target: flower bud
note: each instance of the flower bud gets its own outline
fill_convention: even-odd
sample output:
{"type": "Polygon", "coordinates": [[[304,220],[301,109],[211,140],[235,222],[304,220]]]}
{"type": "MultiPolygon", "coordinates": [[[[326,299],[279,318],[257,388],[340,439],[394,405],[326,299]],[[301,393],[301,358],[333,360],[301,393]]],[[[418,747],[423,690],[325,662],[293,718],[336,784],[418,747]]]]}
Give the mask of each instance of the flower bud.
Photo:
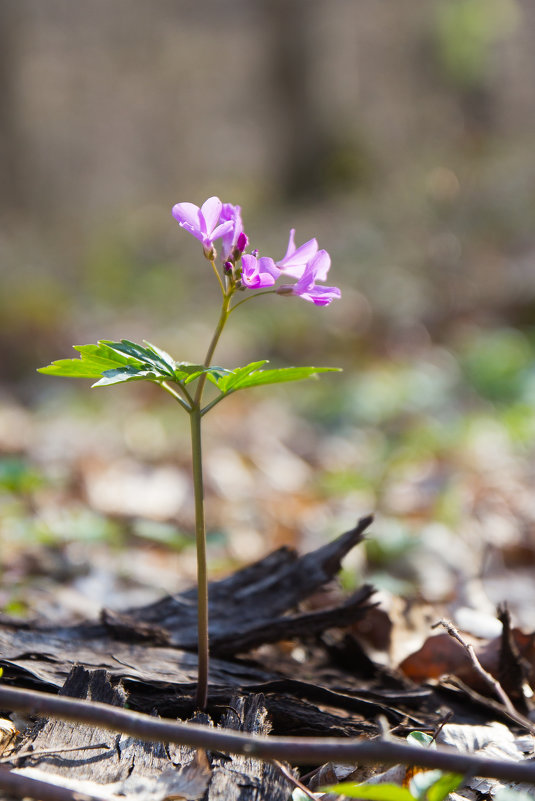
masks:
{"type": "Polygon", "coordinates": [[[238,237],[236,245],[237,250],[240,254],[243,253],[248,243],[248,238],[244,232],[241,232],[238,237]]]}

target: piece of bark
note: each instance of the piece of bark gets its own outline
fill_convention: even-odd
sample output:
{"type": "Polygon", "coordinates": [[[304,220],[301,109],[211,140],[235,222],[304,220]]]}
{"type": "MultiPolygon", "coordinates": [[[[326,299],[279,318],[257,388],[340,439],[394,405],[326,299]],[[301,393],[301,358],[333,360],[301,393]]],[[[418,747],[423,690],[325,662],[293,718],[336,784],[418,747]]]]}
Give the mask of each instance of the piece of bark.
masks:
{"type": "MultiPolygon", "coordinates": [[[[273,764],[250,757],[217,755],[212,762],[213,773],[208,794],[207,801],[287,801],[294,787],[290,783],[273,764]]],[[[271,728],[262,694],[247,697],[239,696],[232,698],[227,713],[220,724],[225,728],[257,734],[269,734],[271,728]]]]}
{"type": "MultiPolygon", "coordinates": [[[[284,547],[222,580],[209,583],[210,639],[212,653],[229,655],[273,640],[268,638],[273,626],[277,627],[276,639],[292,637],[297,627],[305,634],[307,624],[311,633],[336,625],[337,617],[343,614],[343,626],[362,616],[362,605],[372,593],[371,588],[362,588],[362,596],[345,606],[327,612],[313,613],[296,619],[280,617],[334,578],[339,570],[342,558],[361,541],[372,520],[371,516],[360,520],[355,528],[313,552],[300,556],[292,549],[284,547]]],[[[134,638],[144,636],[153,625],[159,642],[164,639],[170,644],[186,650],[197,650],[197,630],[196,587],[175,596],[169,596],[147,606],[130,609],[118,616],[105,611],[102,617],[103,623],[112,627],[116,635],[129,636],[129,627],[134,638]]]]}
{"type": "MultiPolygon", "coordinates": [[[[63,684],[73,664],[82,664],[90,668],[104,668],[117,677],[156,682],[160,681],[187,684],[196,680],[196,657],[186,652],[197,650],[196,588],[183,593],[125,613],[104,612],[101,623],[84,623],[73,626],[51,626],[41,623],[0,621],[0,664],[13,679],[18,673],[26,686],[48,685],[57,688],[63,684]]],[[[372,518],[363,518],[354,529],[315,551],[300,557],[292,550],[284,548],[218,582],[210,583],[211,645],[212,656],[231,656],[267,642],[316,634],[330,627],[348,624],[364,615],[369,607],[370,587],[363,587],[349,600],[332,609],[293,615],[283,614],[296,608],[301,601],[334,577],[345,554],[361,540],[372,518]]],[[[259,669],[211,658],[210,683],[234,686],[260,682],[270,677],[259,669]]]]}
{"type": "MultiPolygon", "coordinates": [[[[172,648],[161,648],[115,641],[108,632],[102,631],[102,638],[91,638],[83,639],[75,628],[58,630],[26,629],[19,630],[14,626],[0,627],[0,665],[4,670],[4,680],[34,689],[57,689],[63,685],[74,664],[81,664],[90,669],[104,668],[115,678],[155,684],[191,685],[196,682],[197,670],[197,658],[195,654],[172,648]]],[[[212,658],[210,665],[210,680],[214,685],[237,687],[250,683],[257,683],[273,678],[273,674],[251,665],[212,658]]]]}
{"type": "MultiPolygon", "coordinates": [[[[261,760],[246,757],[217,754],[209,756],[203,751],[185,747],[146,742],[93,727],[50,719],[39,721],[18,746],[13,756],[17,763],[18,774],[82,792],[97,798],[117,798],[126,796],[137,801],[162,801],[166,798],[203,799],[210,801],[259,801],[287,801],[292,787],[274,766],[261,760]],[[23,753],[23,768],[18,764],[23,753]]],[[[124,705],[125,695],[121,687],[113,687],[105,670],[89,672],[79,666],[73,670],[60,693],[73,697],[83,697],[116,705],[124,705]]],[[[220,725],[230,729],[261,734],[269,734],[270,726],[262,695],[256,694],[248,697],[234,696],[220,725]]]]}

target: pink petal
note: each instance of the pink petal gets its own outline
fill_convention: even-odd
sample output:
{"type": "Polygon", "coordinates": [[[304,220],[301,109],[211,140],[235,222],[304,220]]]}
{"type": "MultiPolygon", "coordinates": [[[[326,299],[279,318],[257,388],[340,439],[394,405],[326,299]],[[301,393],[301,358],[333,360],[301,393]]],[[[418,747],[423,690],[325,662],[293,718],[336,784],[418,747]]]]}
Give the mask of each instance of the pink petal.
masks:
{"type": "Polygon", "coordinates": [[[277,263],[280,268],[285,273],[295,278],[300,278],[308,262],[316,255],[318,244],[316,239],[310,240],[296,249],[293,237],[294,229],[292,229],[286,255],[282,260],[277,263]]]}
{"type": "Polygon", "coordinates": [[[341,292],[339,288],[335,287],[325,287],[313,286],[309,291],[299,295],[308,301],[321,306],[329,305],[333,299],[337,299],[341,297],[341,292]]]}
{"type": "Polygon", "coordinates": [[[258,260],[258,268],[260,273],[267,274],[273,277],[274,281],[281,275],[281,271],[276,265],[273,259],[269,257],[260,257],[258,260]]]}
{"type": "Polygon", "coordinates": [[[182,202],[174,205],[172,209],[172,216],[181,224],[187,224],[190,228],[200,230],[200,210],[198,206],[188,202],[182,202]]]}
{"type": "Polygon", "coordinates": [[[201,208],[201,212],[206,224],[205,232],[210,235],[213,230],[215,229],[218,224],[223,204],[218,197],[214,196],[204,202],[201,208]]]}
{"type": "Polygon", "coordinates": [[[212,241],[222,236],[228,232],[232,231],[234,224],[232,220],[221,223],[213,230],[210,229],[208,237],[212,241]]]}
{"type": "Polygon", "coordinates": [[[331,259],[326,250],[320,250],[311,261],[310,266],[313,272],[315,279],[323,281],[326,280],[331,264],[331,259]]]}
{"type": "Polygon", "coordinates": [[[290,232],[288,245],[286,253],[282,260],[283,262],[287,259],[292,255],[296,248],[295,243],[295,229],[291,229],[290,232]]]}

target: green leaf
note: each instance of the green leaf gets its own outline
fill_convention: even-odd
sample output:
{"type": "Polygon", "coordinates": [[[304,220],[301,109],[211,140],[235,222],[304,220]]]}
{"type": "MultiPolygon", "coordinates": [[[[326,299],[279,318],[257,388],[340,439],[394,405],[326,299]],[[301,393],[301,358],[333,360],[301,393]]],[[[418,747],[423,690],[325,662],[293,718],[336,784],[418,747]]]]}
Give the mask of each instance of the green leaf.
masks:
{"type": "Polygon", "coordinates": [[[261,360],[236,369],[219,379],[209,375],[210,380],[217,385],[222,394],[228,394],[243,388],[301,380],[316,377],[317,373],[338,371],[338,368],[295,367],[261,370],[260,368],[267,364],[267,360],[261,360]]]}
{"type": "Polygon", "coordinates": [[[175,380],[188,384],[205,373],[207,373],[208,377],[212,376],[215,383],[217,383],[217,380],[226,374],[232,372],[221,367],[216,366],[206,367],[202,365],[183,362],[178,364],[174,372],[175,380]]]}
{"type": "Polygon", "coordinates": [[[105,371],[101,379],[92,385],[92,388],[103,386],[108,386],[120,383],[141,380],[149,380],[154,381],[161,380],[161,376],[151,370],[141,368],[131,365],[126,365],[123,367],[105,371]]]}
{"type": "Polygon", "coordinates": [[[49,375],[64,377],[96,378],[102,374],[102,368],[92,363],[84,362],[80,359],[61,359],[53,362],[46,367],[38,368],[38,372],[49,375]]]}
{"type": "Polygon", "coordinates": [[[454,792],[461,785],[464,780],[464,775],[453,773],[443,773],[441,777],[428,789],[427,794],[428,801],[444,801],[450,793],[454,792]]]}
{"type": "MultiPolygon", "coordinates": [[[[89,345],[73,346],[80,353],[80,357],[75,359],[64,359],[55,361],[50,365],[39,369],[38,371],[45,374],[66,377],[96,378],[102,375],[104,371],[131,363],[132,360],[112,350],[103,343],[89,345]]],[[[138,360],[134,362],[139,365],[138,360]]]]}
{"type": "MultiPolygon", "coordinates": [[[[139,362],[151,365],[160,373],[162,373],[168,377],[174,378],[174,362],[171,367],[164,356],[159,354],[152,346],[145,347],[124,339],[118,342],[103,340],[102,343],[106,345],[114,351],[127,356],[139,362]]],[[[166,353],[167,359],[172,358],[166,353]]]]}
{"type": "Polygon", "coordinates": [[[409,790],[393,783],[373,784],[343,783],[335,785],[321,788],[321,792],[332,792],[352,798],[367,799],[370,801],[415,801],[409,790]]]}
{"type": "Polygon", "coordinates": [[[319,373],[339,371],[339,368],[294,367],[265,370],[261,370],[255,371],[239,379],[232,387],[232,391],[249,387],[260,386],[302,380],[310,378],[315,378],[319,373]]]}
{"type": "Polygon", "coordinates": [[[114,351],[101,341],[96,345],[91,344],[79,346],[73,346],[81,355],[81,360],[101,365],[103,369],[109,369],[119,364],[125,364],[139,361],[130,359],[121,354],[114,351]]]}
{"type": "Polygon", "coordinates": [[[445,773],[440,770],[427,771],[417,772],[411,779],[409,786],[410,790],[414,797],[420,801],[442,801],[462,783],[464,778],[461,774],[445,773]]]}
{"type": "Polygon", "coordinates": [[[175,360],[167,352],[160,348],[144,340],[144,344],[146,345],[149,350],[151,350],[174,372],[176,365],[175,360]]]}
{"type": "Polygon", "coordinates": [[[432,736],[426,733],[419,731],[412,731],[406,738],[408,743],[412,745],[416,745],[422,747],[427,748],[431,747],[436,749],[436,744],[432,736]]]}
{"type": "Polygon", "coordinates": [[[267,359],[266,360],[257,361],[231,371],[225,371],[225,375],[221,377],[213,376],[209,374],[208,377],[220,390],[224,395],[233,390],[234,386],[241,380],[264,365],[268,363],[267,359]]]}

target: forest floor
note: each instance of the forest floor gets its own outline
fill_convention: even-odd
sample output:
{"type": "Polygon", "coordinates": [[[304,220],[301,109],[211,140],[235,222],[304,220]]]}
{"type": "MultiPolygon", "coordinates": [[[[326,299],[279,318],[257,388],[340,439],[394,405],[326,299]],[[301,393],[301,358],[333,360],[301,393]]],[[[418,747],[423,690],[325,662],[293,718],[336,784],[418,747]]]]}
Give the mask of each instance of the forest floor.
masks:
{"type": "MultiPolygon", "coordinates": [[[[343,375],[334,397],[324,389],[329,377],[313,385],[307,400],[290,403],[291,391],[273,391],[268,398],[236,396],[206,421],[205,464],[210,575],[226,592],[224,607],[235,626],[214,639],[212,719],[220,723],[232,689],[243,697],[263,693],[264,711],[249,714],[252,729],[268,718],[272,736],[377,736],[389,729],[404,739],[411,730],[435,734],[451,711],[439,738],[461,749],[522,761],[532,754],[531,695],[535,669],[534,629],[535,503],[533,499],[533,342],[514,329],[471,333],[455,349],[420,343],[416,349],[371,356],[358,378],[343,375]],[[249,576],[246,565],[271,565],[276,553],[289,557],[294,572],[273,583],[253,615],[262,635],[236,638],[247,605],[232,607],[231,577],[249,576]],[[325,575],[311,577],[306,593],[298,588],[322,553],[367,514],[375,515],[363,542],[344,548],[325,575]],[[497,678],[518,715],[515,721],[477,669],[477,660],[497,678]],[[461,633],[464,645],[433,624],[446,619],[461,633]],[[476,670],[465,646],[475,646],[476,670]]],[[[143,616],[169,595],[187,600],[196,575],[188,441],[172,407],[161,405],[150,389],[106,397],[100,404],[81,395],[48,395],[31,409],[4,392],[0,406],[0,477],[2,654],[3,685],[58,691],[75,663],[91,671],[107,669],[115,693],[121,681],[133,709],[173,717],[191,715],[195,640],[175,638],[178,623],[143,616]],[[105,651],[147,673],[134,679],[127,669],[113,670],[105,651]],[[91,656],[87,645],[107,637],[115,643],[91,656]],[[60,632],[77,631],[77,647],[69,651],[60,632]],[[30,650],[23,640],[33,630],[37,639],[30,650]],[[158,666],[150,664],[151,648],[159,649],[158,666]],[[162,683],[175,688],[172,704],[162,683]],[[174,677],[169,649],[176,649],[174,677]]],[[[308,791],[347,777],[366,779],[371,769],[343,766],[318,762],[319,777],[307,779],[308,791]]],[[[473,781],[457,792],[469,799],[495,793],[503,783],[473,781]]],[[[288,798],[294,788],[282,781],[280,798],[288,798]]],[[[202,788],[182,797],[201,798],[207,789],[202,788]]],[[[78,696],[89,693],[92,673],[78,696]]],[[[170,797],[166,786],[159,797],[170,797]]]]}

